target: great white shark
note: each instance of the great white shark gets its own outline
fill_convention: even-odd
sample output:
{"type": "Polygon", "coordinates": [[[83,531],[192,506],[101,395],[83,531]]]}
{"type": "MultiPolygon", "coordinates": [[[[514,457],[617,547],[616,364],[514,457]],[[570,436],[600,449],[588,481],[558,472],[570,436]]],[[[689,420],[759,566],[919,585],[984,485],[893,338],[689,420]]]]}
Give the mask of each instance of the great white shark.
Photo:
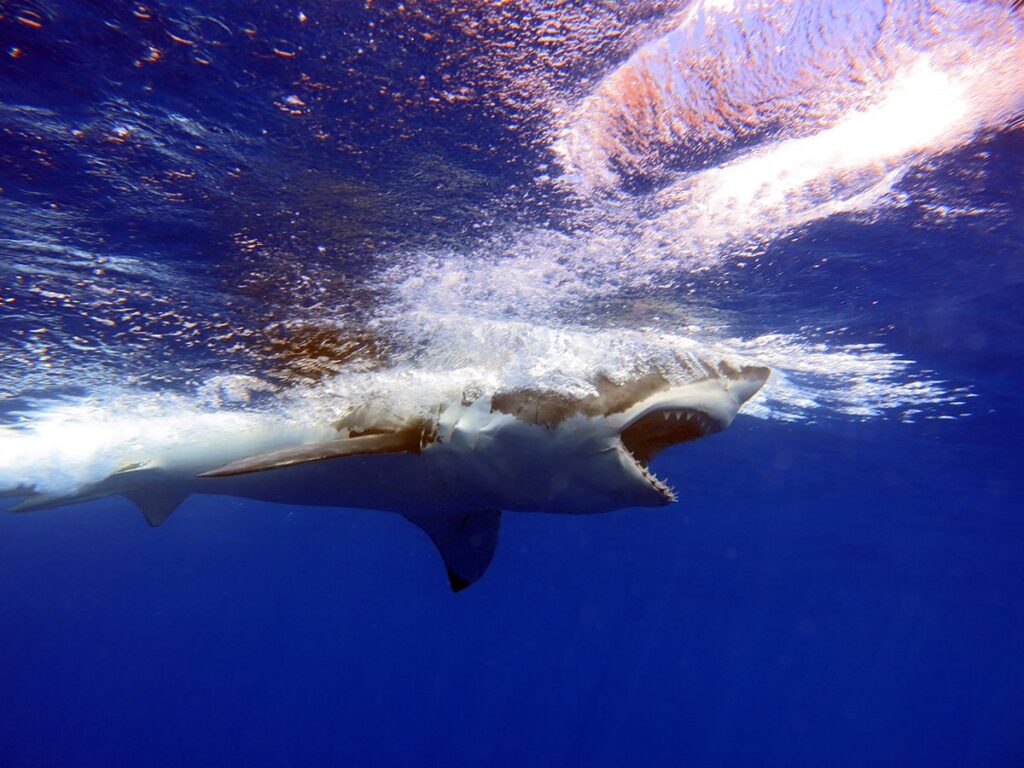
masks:
{"type": "MultiPolygon", "coordinates": [[[[665,448],[719,432],[731,423],[742,405],[760,389],[770,374],[766,367],[720,363],[682,382],[654,369],[616,380],[597,375],[587,395],[571,396],[561,391],[522,387],[490,392],[465,392],[426,411],[421,408],[400,409],[385,397],[348,409],[343,417],[324,423],[240,412],[221,412],[195,416],[187,436],[175,431],[173,422],[146,425],[144,433],[122,439],[140,444],[124,455],[132,459],[101,477],[56,492],[25,480],[5,493],[23,498],[11,511],[32,511],[118,495],[135,502],[151,526],[158,526],[191,494],[216,494],[298,505],[366,508],[400,513],[428,534],[443,557],[452,589],[459,590],[479,580],[493,558],[503,510],[577,514],[670,504],[677,494],[649,470],[649,462],[665,448]]],[[[38,447],[40,436],[28,433],[0,439],[0,464],[14,456],[46,456],[38,447]]],[[[118,440],[116,420],[58,434],[56,440],[83,440],[107,430],[106,443],[118,440]]]]}

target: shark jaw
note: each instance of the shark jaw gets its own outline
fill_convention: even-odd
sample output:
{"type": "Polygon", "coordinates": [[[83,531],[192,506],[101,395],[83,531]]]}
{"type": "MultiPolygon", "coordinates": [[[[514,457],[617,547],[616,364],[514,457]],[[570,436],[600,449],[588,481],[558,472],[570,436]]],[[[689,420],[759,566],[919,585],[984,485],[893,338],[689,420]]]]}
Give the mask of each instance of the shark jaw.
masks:
{"type": "Polygon", "coordinates": [[[657,391],[626,410],[617,426],[618,438],[622,451],[643,481],[656,492],[661,503],[666,504],[676,501],[676,493],[666,482],[649,470],[650,462],[667,447],[697,440],[724,430],[730,425],[740,407],[762,387],[770,375],[769,369],[758,366],[746,366],[737,369],[729,367],[706,379],[657,391]]]}
{"type": "Polygon", "coordinates": [[[727,425],[708,413],[695,408],[682,407],[678,408],[667,407],[648,411],[628,424],[619,435],[621,444],[649,485],[663,497],[665,504],[677,501],[676,492],[664,481],[649,470],[650,461],[667,447],[696,440],[724,429],[727,425]]]}

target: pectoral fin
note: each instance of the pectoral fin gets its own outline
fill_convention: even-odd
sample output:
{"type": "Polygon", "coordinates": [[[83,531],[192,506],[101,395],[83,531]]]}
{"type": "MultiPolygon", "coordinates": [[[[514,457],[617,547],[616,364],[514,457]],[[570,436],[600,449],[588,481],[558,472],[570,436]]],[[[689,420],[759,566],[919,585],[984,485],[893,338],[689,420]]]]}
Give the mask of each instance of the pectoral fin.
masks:
{"type": "Polygon", "coordinates": [[[488,568],[496,549],[500,524],[501,511],[486,512],[444,516],[405,516],[408,520],[422,529],[431,538],[444,561],[452,590],[457,592],[476,582],[488,568]]]}
{"type": "Polygon", "coordinates": [[[167,481],[159,481],[124,489],[98,488],[68,496],[52,496],[37,493],[29,496],[20,503],[9,509],[13,512],[29,512],[48,509],[105,498],[119,493],[137,506],[150,526],[155,527],[163,523],[188,495],[178,484],[167,481]]]}
{"type": "Polygon", "coordinates": [[[232,462],[200,474],[199,477],[221,477],[238,475],[285,467],[308,462],[332,459],[348,456],[394,453],[419,453],[424,440],[423,431],[416,429],[344,438],[332,441],[286,448],[259,454],[232,462]]]}
{"type": "Polygon", "coordinates": [[[156,527],[162,524],[189,494],[170,487],[153,487],[126,492],[122,494],[137,506],[151,527],[156,527]]]}
{"type": "Polygon", "coordinates": [[[66,497],[52,496],[40,493],[29,493],[23,500],[9,508],[8,511],[16,513],[31,512],[55,508],[66,505],[74,501],[69,501],[66,497]]]}

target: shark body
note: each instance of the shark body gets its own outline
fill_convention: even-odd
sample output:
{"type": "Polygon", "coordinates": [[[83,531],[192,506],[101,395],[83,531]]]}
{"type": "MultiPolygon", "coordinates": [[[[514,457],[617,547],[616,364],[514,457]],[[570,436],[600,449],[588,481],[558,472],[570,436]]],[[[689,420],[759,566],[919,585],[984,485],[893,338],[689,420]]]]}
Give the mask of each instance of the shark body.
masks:
{"type": "Polygon", "coordinates": [[[722,366],[697,380],[676,383],[656,372],[617,382],[598,378],[592,395],[576,398],[542,390],[520,388],[438,404],[430,413],[403,413],[371,401],[332,423],[294,423],[283,419],[247,417],[245,413],[209,414],[199,421],[187,439],[160,439],[161,429],[151,430],[144,442],[144,456],[68,492],[54,493],[23,483],[8,493],[25,497],[12,511],[31,511],[121,494],[136,503],[151,526],[160,525],[189,494],[216,494],[298,505],[369,508],[400,513],[427,533],[441,552],[453,590],[461,589],[481,577],[494,555],[502,511],[590,514],[626,507],[660,506],[675,501],[675,491],[648,470],[649,461],[664,448],[726,429],[742,405],[766,382],[768,368],[722,366]]]}

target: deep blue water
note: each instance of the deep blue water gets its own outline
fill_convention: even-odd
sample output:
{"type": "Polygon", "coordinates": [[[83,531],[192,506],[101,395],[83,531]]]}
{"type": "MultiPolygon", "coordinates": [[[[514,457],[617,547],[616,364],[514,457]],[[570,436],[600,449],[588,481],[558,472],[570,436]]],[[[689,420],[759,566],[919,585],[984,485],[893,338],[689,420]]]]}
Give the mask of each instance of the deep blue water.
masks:
{"type": "MultiPolygon", "coordinates": [[[[724,433],[667,451],[654,465],[681,493],[676,506],[585,516],[507,514],[494,563],[477,585],[453,595],[431,542],[398,515],[192,496],[162,527],[152,531],[125,499],[109,498],[36,514],[0,515],[0,766],[223,765],[843,765],[1016,766],[1024,764],[1024,514],[1021,501],[1024,352],[1024,138],[1018,117],[913,164],[902,182],[911,203],[819,219],[761,245],[754,270],[731,259],[679,279],[655,299],[724,319],[738,336],[840,329],[846,342],[880,342],[949,387],[970,389],[969,408],[932,403],[906,424],[906,404],[859,419],[824,408],[796,422],[743,415],[724,433]],[[924,210],[941,202],[974,212],[942,221],[924,210]]],[[[616,24],[559,32],[570,55],[556,68],[546,54],[485,58],[495,40],[520,43],[547,20],[542,5],[510,8],[509,33],[479,4],[267,3],[126,4],[20,1],[0,7],[0,288],[13,299],[0,316],[2,414],[29,408],[38,393],[80,395],[110,381],[186,393],[211,373],[289,370],[281,353],[330,312],[359,330],[383,293],[377,276],[401,253],[476,247],[489,236],[537,225],[575,234],[601,218],[572,219],[580,198],[540,174],[555,163],[543,126],[545,99],[576,97],[666,24],[669,13],[624,3],[616,24]]],[[[635,284],[613,286],[622,294],[588,308],[602,325],[629,324],[648,310],[635,284]]]]}
{"type": "Polygon", "coordinates": [[[0,740],[7,765],[191,764],[525,764],[1016,765],[1021,760],[1024,674],[1019,657],[1024,624],[1018,462],[1012,451],[972,443],[969,434],[939,441],[885,426],[846,431],[770,426],[749,420],[664,462],[688,490],[680,507],[592,516],[508,515],[493,569],[471,589],[452,595],[427,538],[396,516],[194,499],[154,536],[123,503],[97,503],[40,516],[2,517],[5,715],[0,740]]]}

